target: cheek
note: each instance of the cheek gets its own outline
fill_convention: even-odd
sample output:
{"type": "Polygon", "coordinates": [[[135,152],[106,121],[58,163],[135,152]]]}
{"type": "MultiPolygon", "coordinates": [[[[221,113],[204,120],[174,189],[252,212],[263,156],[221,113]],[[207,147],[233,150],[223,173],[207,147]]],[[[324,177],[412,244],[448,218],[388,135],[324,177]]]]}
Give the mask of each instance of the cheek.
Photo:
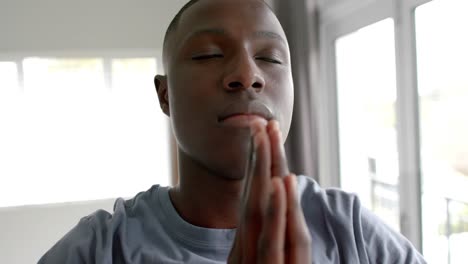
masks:
{"type": "Polygon", "coordinates": [[[213,88],[215,80],[212,75],[207,74],[203,74],[194,70],[186,70],[184,71],[180,71],[174,74],[175,78],[170,81],[169,86],[172,93],[170,93],[171,98],[171,102],[175,108],[187,109],[193,108],[193,111],[201,110],[206,104],[213,92],[213,88]]]}
{"type": "Polygon", "coordinates": [[[285,138],[288,134],[292,119],[294,100],[294,88],[292,78],[290,72],[285,73],[284,71],[277,71],[270,77],[271,88],[269,92],[276,114],[280,123],[281,130],[285,138]]]}
{"type": "Polygon", "coordinates": [[[190,71],[182,68],[175,72],[168,81],[169,89],[169,94],[171,117],[171,121],[173,125],[174,131],[181,140],[193,137],[190,132],[198,131],[198,134],[205,134],[204,130],[217,120],[216,114],[213,109],[217,109],[213,106],[216,97],[215,80],[212,75],[206,74],[202,74],[192,69],[190,71]]]}

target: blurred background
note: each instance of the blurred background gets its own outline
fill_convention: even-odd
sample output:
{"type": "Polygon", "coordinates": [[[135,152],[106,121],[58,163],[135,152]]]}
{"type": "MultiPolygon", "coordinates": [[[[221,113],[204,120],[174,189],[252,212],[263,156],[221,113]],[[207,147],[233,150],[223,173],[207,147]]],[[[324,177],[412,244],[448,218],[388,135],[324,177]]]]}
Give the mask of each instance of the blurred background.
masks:
{"type": "MultiPolygon", "coordinates": [[[[466,33],[468,0],[272,0],[268,2],[275,10],[287,33],[291,48],[296,94],[293,125],[286,145],[291,167],[294,172],[312,177],[325,187],[339,187],[358,194],[364,205],[405,236],[424,254],[429,263],[466,263],[468,256],[468,130],[468,37],[466,33]]],[[[111,211],[115,197],[131,197],[155,184],[172,185],[177,182],[175,146],[167,117],[161,112],[153,83],[154,74],[163,74],[161,59],[163,35],[171,19],[188,0],[143,0],[137,1],[109,0],[72,2],[55,0],[32,1],[22,0],[0,0],[0,263],[34,263],[82,217],[100,208],[111,211]]]]}

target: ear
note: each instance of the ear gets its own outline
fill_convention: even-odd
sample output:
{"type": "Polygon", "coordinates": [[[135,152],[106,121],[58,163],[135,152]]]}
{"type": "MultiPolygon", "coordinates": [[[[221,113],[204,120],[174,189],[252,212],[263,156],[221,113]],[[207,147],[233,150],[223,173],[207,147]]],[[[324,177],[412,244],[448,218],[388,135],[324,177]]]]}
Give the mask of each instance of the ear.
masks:
{"type": "Polygon", "coordinates": [[[169,104],[168,91],[167,80],[167,76],[157,75],[156,75],[154,79],[154,82],[157,93],[159,100],[160,106],[163,112],[168,116],[170,116],[169,104]]]}

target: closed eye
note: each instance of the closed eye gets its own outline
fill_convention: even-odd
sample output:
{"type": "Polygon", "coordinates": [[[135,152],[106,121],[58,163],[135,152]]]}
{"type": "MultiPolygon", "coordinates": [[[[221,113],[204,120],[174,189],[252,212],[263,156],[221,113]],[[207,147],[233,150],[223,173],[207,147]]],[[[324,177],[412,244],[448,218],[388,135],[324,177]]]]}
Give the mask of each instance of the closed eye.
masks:
{"type": "Polygon", "coordinates": [[[282,62],[276,59],[267,57],[256,57],[256,59],[271,63],[278,64],[282,64],[282,62]]]}
{"type": "Polygon", "coordinates": [[[224,56],[221,54],[206,54],[204,55],[200,55],[192,57],[192,60],[204,60],[216,58],[221,58],[224,56]]]}

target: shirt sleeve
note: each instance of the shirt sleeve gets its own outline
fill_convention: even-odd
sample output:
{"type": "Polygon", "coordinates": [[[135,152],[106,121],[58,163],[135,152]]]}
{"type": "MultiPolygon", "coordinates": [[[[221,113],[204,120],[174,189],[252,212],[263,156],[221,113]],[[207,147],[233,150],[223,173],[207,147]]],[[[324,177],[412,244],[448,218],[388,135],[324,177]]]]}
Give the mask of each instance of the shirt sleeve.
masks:
{"type": "Polygon", "coordinates": [[[53,246],[38,262],[38,264],[51,264],[62,263],[71,264],[94,263],[95,248],[95,232],[90,222],[89,217],[85,217],[80,220],[78,224],[53,246]]]}
{"type": "Polygon", "coordinates": [[[377,263],[420,264],[427,263],[423,258],[423,257],[405,237],[388,226],[374,214],[365,208],[361,207],[361,224],[362,234],[367,255],[369,259],[369,263],[377,263]]]}

